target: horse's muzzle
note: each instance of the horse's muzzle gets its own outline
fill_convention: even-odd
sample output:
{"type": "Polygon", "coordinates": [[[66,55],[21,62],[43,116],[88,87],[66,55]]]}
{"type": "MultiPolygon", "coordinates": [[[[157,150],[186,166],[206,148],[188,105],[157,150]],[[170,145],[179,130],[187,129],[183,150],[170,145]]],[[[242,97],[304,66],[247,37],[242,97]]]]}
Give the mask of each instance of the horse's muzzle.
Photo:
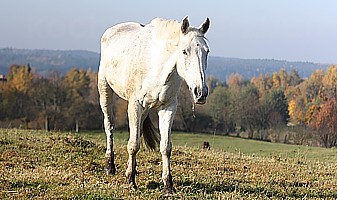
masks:
{"type": "Polygon", "coordinates": [[[206,97],[203,97],[199,98],[196,102],[196,104],[205,104],[206,102],[206,97]]]}
{"type": "Polygon", "coordinates": [[[194,88],[193,92],[194,100],[196,104],[205,104],[206,102],[206,101],[208,94],[208,90],[207,86],[206,86],[201,89],[196,87],[197,88],[194,88]]]}

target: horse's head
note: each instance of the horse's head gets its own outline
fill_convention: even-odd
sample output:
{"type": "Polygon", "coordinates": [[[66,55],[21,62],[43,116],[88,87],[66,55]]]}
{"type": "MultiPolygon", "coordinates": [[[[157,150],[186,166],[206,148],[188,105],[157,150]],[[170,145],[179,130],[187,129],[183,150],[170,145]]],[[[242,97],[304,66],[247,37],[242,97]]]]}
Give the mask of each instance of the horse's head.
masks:
{"type": "Polygon", "coordinates": [[[179,42],[177,67],[179,75],[185,80],[189,88],[193,98],[194,103],[200,104],[204,104],[208,95],[208,88],[206,82],[205,70],[207,67],[207,59],[209,51],[209,48],[207,44],[206,39],[204,35],[208,30],[210,23],[209,17],[205,21],[199,28],[191,27],[189,25],[188,17],[186,17],[182,20],[181,25],[180,42],[179,42]]]}

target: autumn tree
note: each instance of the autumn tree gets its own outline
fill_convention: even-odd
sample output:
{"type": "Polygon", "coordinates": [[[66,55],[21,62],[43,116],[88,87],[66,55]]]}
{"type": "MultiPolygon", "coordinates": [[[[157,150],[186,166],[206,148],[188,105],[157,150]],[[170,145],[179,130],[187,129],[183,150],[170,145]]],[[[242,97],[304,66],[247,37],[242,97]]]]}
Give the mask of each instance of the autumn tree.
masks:
{"type": "Polygon", "coordinates": [[[238,103],[242,105],[239,107],[238,114],[241,115],[241,123],[243,127],[244,130],[248,131],[248,136],[249,138],[253,138],[253,133],[254,131],[257,127],[257,123],[256,119],[260,116],[257,115],[258,111],[259,103],[259,93],[257,88],[251,84],[250,83],[243,86],[242,85],[240,98],[238,102],[238,103]]]}
{"type": "Polygon", "coordinates": [[[295,125],[299,124],[304,121],[303,118],[303,114],[301,108],[302,108],[300,104],[301,103],[299,103],[295,100],[290,100],[288,106],[288,110],[289,116],[291,120],[291,122],[295,125]]]}
{"type": "Polygon", "coordinates": [[[15,97],[16,99],[15,93],[10,85],[5,82],[1,82],[3,83],[0,83],[0,101],[1,99],[0,106],[1,111],[0,114],[0,119],[5,120],[3,119],[14,118],[16,117],[14,113],[12,112],[15,112],[15,106],[16,108],[15,102],[16,102],[15,97]],[[15,101],[13,101],[14,99],[15,101]]]}
{"type": "Polygon", "coordinates": [[[295,69],[292,69],[287,77],[287,82],[288,86],[296,86],[300,84],[303,80],[302,79],[298,73],[295,69]]]}
{"type": "Polygon", "coordinates": [[[98,76],[97,72],[92,71],[90,67],[86,72],[87,76],[89,80],[89,90],[88,94],[87,101],[93,104],[98,104],[99,100],[99,94],[97,85],[98,81],[98,76]]]}
{"type": "Polygon", "coordinates": [[[258,114],[257,125],[259,133],[260,131],[259,138],[259,139],[263,140],[267,139],[268,135],[267,129],[273,127],[282,126],[280,125],[285,125],[289,117],[288,112],[288,103],[283,91],[279,89],[273,89],[267,93],[262,97],[261,97],[259,106],[257,110],[258,114]]]}
{"type": "Polygon", "coordinates": [[[283,68],[282,67],[278,73],[280,78],[280,85],[283,90],[284,90],[289,86],[288,79],[288,75],[287,71],[283,68]]]}
{"type": "Polygon", "coordinates": [[[274,89],[281,89],[281,78],[277,72],[274,72],[272,76],[272,84],[274,89]]]}
{"type": "Polygon", "coordinates": [[[326,71],[325,75],[322,80],[322,84],[323,86],[322,90],[321,97],[328,98],[336,98],[337,94],[337,64],[336,66],[332,66],[328,67],[327,71],[326,71]]]}
{"type": "MultiPolygon", "coordinates": [[[[85,119],[85,128],[88,129],[99,129],[103,127],[103,116],[100,107],[99,103],[99,99],[97,83],[97,77],[98,79],[97,72],[92,71],[90,68],[86,71],[86,75],[89,80],[88,92],[86,98],[85,96],[86,108],[86,112],[81,114],[87,116],[85,119]]],[[[118,103],[118,107],[120,107],[125,106],[121,109],[124,111],[124,118],[118,118],[122,123],[127,125],[127,116],[126,112],[127,108],[127,103],[123,100],[121,99],[123,105],[119,104],[118,103]]],[[[127,126],[123,125],[124,129],[127,126]]]]}
{"type": "Polygon", "coordinates": [[[227,82],[228,87],[239,87],[242,83],[244,81],[244,77],[241,75],[237,73],[233,73],[235,74],[231,74],[228,79],[227,82]]]}
{"type": "Polygon", "coordinates": [[[11,65],[9,69],[9,72],[7,76],[8,83],[10,84],[12,88],[21,93],[26,94],[29,90],[31,86],[32,82],[33,76],[30,65],[11,65]]]}
{"type": "Polygon", "coordinates": [[[316,98],[322,95],[323,93],[323,85],[324,71],[321,69],[317,70],[315,70],[311,75],[307,82],[306,94],[307,102],[310,102],[311,100],[316,98]]]}
{"type": "Polygon", "coordinates": [[[280,117],[280,123],[286,124],[288,117],[289,119],[288,107],[288,103],[283,91],[281,90],[272,90],[266,95],[265,100],[272,110],[272,112],[276,112],[279,113],[280,117]]]}
{"type": "Polygon", "coordinates": [[[64,77],[62,82],[67,94],[67,109],[66,113],[68,118],[69,123],[73,123],[75,125],[74,127],[77,132],[79,131],[79,124],[83,125],[88,123],[87,116],[92,112],[89,112],[90,105],[86,99],[89,95],[90,91],[90,78],[87,73],[84,69],[72,68],[64,77]]]}
{"type": "Polygon", "coordinates": [[[307,92],[308,85],[307,81],[304,81],[299,84],[294,86],[291,86],[286,92],[286,96],[288,100],[288,110],[290,119],[288,120],[294,125],[305,125],[306,120],[305,116],[308,109],[308,102],[311,102],[311,100],[308,101],[307,92]]]}
{"type": "Polygon", "coordinates": [[[69,99],[76,100],[88,96],[90,83],[90,79],[87,75],[87,72],[83,69],[73,68],[64,76],[63,81],[64,87],[67,88],[67,94],[69,97],[69,99]]]}
{"type": "Polygon", "coordinates": [[[227,111],[232,124],[238,137],[242,129],[242,119],[241,115],[242,111],[242,103],[241,99],[242,93],[241,89],[243,85],[247,83],[246,81],[245,83],[243,76],[237,73],[230,75],[227,81],[228,89],[228,93],[229,105],[227,111]]]}
{"type": "Polygon", "coordinates": [[[62,129],[66,127],[67,121],[64,116],[65,107],[67,102],[66,90],[61,83],[61,78],[54,73],[53,77],[45,78],[38,79],[34,81],[30,95],[32,99],[35,110],[36,119],[35,120],[37,128],[42,128],[46,130],[55,130],[62,129]]]}
{"type": "Polygon", "coordinates": [[[271,111],[271,108],[267,101],[264,99],[260,99],[259,105],[258,106],[257,113],[256,113],[258,117],[256,119],[256,130],[258,134],[257,139],[263,140],[267,139],[268,134],[266,131],[270,126],[269,119],[271,111]]]}
{"type": "Polygon", "coordinates": [[[315,112],[313,116],[313,118],[310,122],[310,126],[316,131],[317,135],[321,142],[324,147],[329,148],[337,145],[337,103],[336,99],[329,99],[321,105],[320,105],[319,109],[315,110],[315,112]]]}
{"type": "Polygon", "coordinates": [[[228,89],[227,88],[222,86],[217,86],[219,87],[215,87],[212,93],[208,98],[208,102],[206,105],[208,108],[208,112],[212,119],[213,129],[221,132],[224,131],[226,135],[227,134],[232,130],[231,123],[228,110],[230,104],[229,99],[228,89]]]}
{"type": "Polygon", "coordinates": [[[30,108],[30,98],[28,97],[28,93],[31,87],[32,82],[33,78],[33,74],[29,65],[10,65],[9,72],[7,76],[7,81],[3,87],[3,93],[7,100],[6,106],[8,117],[13,118],[20,118],[27,123],[29,120],[30,108]]]}
{"type": "Polygon", "coordinates": [[[272,88],[272,77],[268,74],[265,75],[261,74],[257,77],[253,77],[251,80],[251,84],[255,86],[258,90],[259,91],[259,95],[262,96],[268,91],[272,88]]]}

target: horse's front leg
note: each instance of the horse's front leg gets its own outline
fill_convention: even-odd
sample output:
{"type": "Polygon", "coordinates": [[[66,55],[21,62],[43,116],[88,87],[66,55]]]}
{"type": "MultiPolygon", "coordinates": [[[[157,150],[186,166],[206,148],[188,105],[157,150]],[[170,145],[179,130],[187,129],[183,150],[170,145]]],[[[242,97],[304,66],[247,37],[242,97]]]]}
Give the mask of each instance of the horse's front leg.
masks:
{"type": "Polygon", "coordinates": [[[137,188],[135,180],[136,172],[136,155],[139,150],[140,146],[140,127],[142,108],[137,101],[134,101],[130,100],[128,106],[128,115],[129,123],[130,135],[127,147],[128,152],[129,156],[128,160],[128,164],[126,172],[127,181],[133,188],[137,188]]]}
{"type": "Polygon", "coordinates": [[[173,121],[174,116],[177,108],[176,103],[172,103],[170,106],[163,109],[159,110],[158,114],[159,116],[159,128],[161,136],[160,147],[160,151],[162,155],[163,169],[162,176],[162,180],[164,184],[164,187],[165,193],[171,193],[175,192],[173,185],[172,177],[171,173],[170,164],[170,159],[172,147],[171,140],[171,128],[173,121]]]}

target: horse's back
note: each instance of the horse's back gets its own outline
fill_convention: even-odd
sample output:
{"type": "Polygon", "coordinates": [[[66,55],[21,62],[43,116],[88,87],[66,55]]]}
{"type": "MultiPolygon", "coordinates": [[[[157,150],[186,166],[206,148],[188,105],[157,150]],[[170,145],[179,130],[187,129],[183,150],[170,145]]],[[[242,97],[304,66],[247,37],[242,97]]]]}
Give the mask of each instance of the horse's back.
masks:
{"type": "Polygon", "coordinates": [[[138,23],[132,22],[126,22],[128,23],[124,23],[118,24],[106,30],[103,35],[101,39],[101,61],[107,58],[110,59],[117,56],[125,51],[130,44],[136,36],[142,27],[142,25],[138,23]]]}

